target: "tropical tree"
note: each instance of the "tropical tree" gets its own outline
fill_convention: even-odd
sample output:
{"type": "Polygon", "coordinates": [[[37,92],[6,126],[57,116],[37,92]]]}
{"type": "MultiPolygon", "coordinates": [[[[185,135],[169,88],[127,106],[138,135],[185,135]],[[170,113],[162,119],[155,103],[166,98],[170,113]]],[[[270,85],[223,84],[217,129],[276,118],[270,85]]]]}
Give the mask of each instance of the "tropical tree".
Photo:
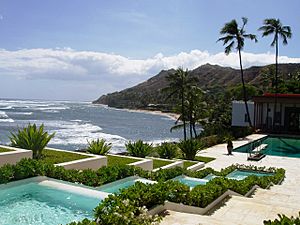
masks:
{"type": "Polygon", "coordinates": [[[243,92],[246,111],[249,123],[249,126],[252,127],[252,125],[248,107],[247,100],[247,95],[245,86],[243,70],[241,52],[242,51],[244,47],[245,39],[255,40],[253,41],[257,42],[256,35],[246,33],[245,28],[246,23],[247,25],[248,19],[244,17],[242,19],[243,25],[239,28],[237,21],[235,19],[225,24],[223,28],[221,29],[220,34],[225,36],[221,37],[216,41],[222,41],[223,45],[227,45],[225,48],[225,54],[227,55],[232,52],[233,48],[236,47],[234,48],[238,51],[239,57],[240,69],[243,88],[243,92]]]}
{"type": "Polygon", "coordinates": [[[264,25],[258,29],[258,30],[263,32],[262,37],[268,36],[270,35],[274,35],[274,37],[271,43],[272,48],[273,47],[275,46],[275,63],[276,67],[275,72],[275,86],[276,94],[278,91],[278,64],[279,44],[279,38],[281,38],[284,46],[288,44],[287,39],[291,38],[292,34],[290,26],[283,26],[280,20],[272,18],[267,18],[269,19],[265,19],[263,23],[264,25]]]}
{"type": "Polygon", "coordinates": [[[275,46],[275,67],[276,65],[275,74],[275,97],[274,110],[273,129],[275,125],[275,119],[277,107],[277,96],[276,96],[278,92],[278,58],[279,44],[278,42],[280,37],[282,40],[284,45],[288,45],[287,39],[292,37],[291,29],[290,26],[283,26],[280,20],[272,18],[269,18],[264,20],[263,24],[265,24],[263,26],[258,29],[263,32],[262,36],[265,37],[265,36],[274,35],[274,37],[271,43],[272,48],[273,47],[275,46]]]}
{"type": "Polygon", "coordinates": [[[167,77],[168,82],[169,80],[169,86],[165,89],[164,90],[168,92],[169,92],[169,94],[167,98],[169,98],[173,96],[178,97],[180,100],[180,115],[181,113],[180,119],[182,120],[183,124],[184,139],[185,141],[187,136],[186,127],[186,123],[187,119],[185,103],[186,97],[186,93],[189,88],[191,88],[192,85],[196,83],[196,78],[190,76],[188,70],[183,70],[183,68],[179,68],[174,72],[176,73],[170,73],[167,77]]]}
{"type": "Polygon", "coordinates": [[[44,127],[43,123],[40,127],[37,127],[36,124],[32,124],[34,125],[29,124],[28,126],[22,129],[20,129],[15,133],[11,133],[11,135],[9,138],[11,142],[11,146],[25,149],[32,150],[34,159],[39,159],[42,157],[42,153],[43,149],[47,146],[48,142],[54,137],[55,133],[50,134],[50,135],[46,132],[44,131],[44,127]]]}

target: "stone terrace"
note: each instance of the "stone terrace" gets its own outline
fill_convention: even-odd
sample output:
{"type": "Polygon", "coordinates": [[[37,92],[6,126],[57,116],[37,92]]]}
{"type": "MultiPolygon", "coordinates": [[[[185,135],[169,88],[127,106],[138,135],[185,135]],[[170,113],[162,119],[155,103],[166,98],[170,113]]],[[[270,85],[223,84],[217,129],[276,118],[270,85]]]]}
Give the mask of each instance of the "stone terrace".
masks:
{"type": "MultiPolygon", "coordinates": [[[[247,154],[234,152],[232,156],[225,155],[227,154],[226,144],[220,144],[207,149],[202,152],[198,155],[214,157],[217,159],[205,165],[207,167],[211,167],[217,170],[219,170],[230,165],[238,163],[239,164],[283,168],[286,170],[286,177],[281,185],[276,185],[267,190],[261,189],[257,189],[251,198],[233,196],[221,207],[215,211],[212,215],[199,215],[183,213],[172,211],[166,211],[167,215],[161,223],[163,225],[178,225],[176,224],[194,225],[198,224],[209,225],[262,225],[264,220],[273,219],[277,218],[277,214],[285,214],[289,216],[297,216],[300,209],[300,193],[299,189],[300,183],[300,158],[295,158],[272,156],[268,156],[257,162],[251,161],[247,161],[247,154]]],[[[255,134],[247,137],[243,140],[233,142],[234,148],[265,136],[255,134]]]]}

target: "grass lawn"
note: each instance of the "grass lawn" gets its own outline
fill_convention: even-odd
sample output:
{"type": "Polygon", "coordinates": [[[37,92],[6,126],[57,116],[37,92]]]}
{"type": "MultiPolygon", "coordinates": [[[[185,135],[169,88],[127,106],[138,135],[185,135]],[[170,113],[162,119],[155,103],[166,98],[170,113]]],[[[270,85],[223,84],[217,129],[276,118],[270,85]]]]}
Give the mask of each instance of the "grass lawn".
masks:
{"type": "Polygon", "coordinates": [[[13,150],[5,148],[1,148],[0,146],[0,153],[13,151],[13,150]]]}
{"type": "Polygon", "coordinates": [[[184,167],[185,169],[189,167],[198,163],[199,162],[193,161],[184,161],[184,167]]]}
{"type": "Polygon", "coordinates": [[[196,156],[195,159],[196,160],[198,161],[207,163],[211,161],[215,160],[215,158],[209,157],[200,156],[196,156]]]}
{"type": "Polygon", "coordinates": [[[166,161],[158,159],[153,159],[153,169],[159,168],[166,165],[173,163],[175,161],[166,161]]]}
{"type": "Polygon", "coordinates": [[[66,162],[82,159],[87,158],[89,158],[89,156],[82,155],[70,152],[62,152],[53,150],[45,149],[44,148],[43,153],[44,158],[40,160],[42,161],[54,164],[66,162]]]}
{"type": "Polygon", "coordinates": [[[107,155],[108,162],[108,166],[119,165],[124,165],[139,161],[140,160],[129,158],[121,157],[117,156],[107,155]]]}

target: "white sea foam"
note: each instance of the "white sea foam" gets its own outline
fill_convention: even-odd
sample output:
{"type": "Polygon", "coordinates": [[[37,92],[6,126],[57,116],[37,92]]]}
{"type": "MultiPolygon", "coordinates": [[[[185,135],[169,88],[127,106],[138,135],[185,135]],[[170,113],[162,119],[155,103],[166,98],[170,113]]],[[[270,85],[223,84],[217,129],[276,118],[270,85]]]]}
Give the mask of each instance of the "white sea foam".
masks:
{"type": "Polygon", "coordinates": [[[7,122],[12,123],[15,121],[13,119],[9,118],[5,112],[1,111],[0,112],[0,122],[7,122]]]}
{"type": "Polygon", "coordinates": [[[20,115],[31,115],[34,113],[32,112],[9,112],[9,114],[20,115]]]}
{"type": "Polygon", "coordinates": [[[88,123],[82,123],[78,121],[66,122],[68,121],[54,121],[50,122],[46,122],[45,126],[50,127],[56,127],[49,132],[56,132],[54,137],[49,144],[60,145],[71,145],[86,146],[88,141],[94,140],[98,138],[104,138],[107,142],[112,143],[113,147],[117,149],[122,147],[123,148],[126,142],[126,139],[118,135],[109,134],[101,132],[102,128],[98,126],[88,123]]]}
{"type": "Polygon", "coordinates": [[[166,139],[156,139],[158,140],[147,141],[147,143],[152,144],[154,146],[156,146],[164,142],[168,142],[169,143],[174,142],[178,142],[181,140],[178,138],[168,138],[166,139]]]}

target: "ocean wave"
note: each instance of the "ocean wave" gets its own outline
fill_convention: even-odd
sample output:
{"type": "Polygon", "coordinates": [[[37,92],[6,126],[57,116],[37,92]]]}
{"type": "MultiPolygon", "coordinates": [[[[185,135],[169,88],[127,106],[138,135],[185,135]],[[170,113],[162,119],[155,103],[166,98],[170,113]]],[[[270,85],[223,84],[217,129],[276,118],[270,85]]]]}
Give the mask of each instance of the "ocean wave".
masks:
{"type": "Polygon", "coordinates": [[[15,121],[13,119],[9,118],[7,114],[5,112],[1,111],[0,112],[0,122],[7,122],[12,123],[15,121]]]}
{"type": "Polygon", "coordinates": [[[164,142],[172,143],[173,142],[178,142],[181,140],[178,138],[168,138],[164,139],[159,139],[155,140],[147,141],[148,144],[153,144],[151,145],[156,146],[164,142]]]}
{"type": "Polygon", "coordinates": [[[32,112],[9,112],[9,114],[18,115],[31,115],[34,113],[32,112]]]}
{"type": "MultiPolygon", "coordinates": [[[[51,129],[51,132],[55,132],[55,136],[50,142],[49,144],[56,145],[75,145],[82,148],[88,145],[88,141],[94,140],[99,138],[101,139],[105,139],[108,143],[112,143],[114,149],[118,149],[123,148],[127,140],[124,138],[118,135],[109,134],[101,132],[102,128],[98,126],[88,123],[81,123],[78,121],[74,122],[68,122],[64,121],[64,123],[59,125],[56,129],[51,129]]],[[[48,123],[47,126],[52,125],[48,123]]],[[[56,127],[58,125],[55,123],[56,127]]]]}

